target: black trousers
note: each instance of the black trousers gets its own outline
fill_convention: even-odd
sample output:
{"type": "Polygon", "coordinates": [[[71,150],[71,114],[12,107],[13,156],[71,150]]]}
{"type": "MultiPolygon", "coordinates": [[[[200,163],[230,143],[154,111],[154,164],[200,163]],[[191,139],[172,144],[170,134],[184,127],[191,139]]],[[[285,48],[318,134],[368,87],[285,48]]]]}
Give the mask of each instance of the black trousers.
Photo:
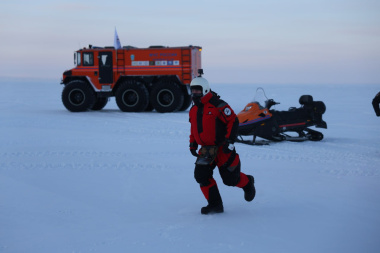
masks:
{"type": "MultiPolygon", "coordinates": [[[[224,184],[228,186],[235,186],[239,183],[240,179],[240,172],[241,168],[240,161],[236,167],[227,167],[229,168],[224,167],[218,168],[219,172],[224,184]]],[[[210,184],[210,179],[213,178],[213,172],[216,166],[215,162],[212,164],[208,166],[202,165],[197,165],[195,166],[194,175],[195,179],[200,185],[202,187],[206,186],[210,184]]]]}

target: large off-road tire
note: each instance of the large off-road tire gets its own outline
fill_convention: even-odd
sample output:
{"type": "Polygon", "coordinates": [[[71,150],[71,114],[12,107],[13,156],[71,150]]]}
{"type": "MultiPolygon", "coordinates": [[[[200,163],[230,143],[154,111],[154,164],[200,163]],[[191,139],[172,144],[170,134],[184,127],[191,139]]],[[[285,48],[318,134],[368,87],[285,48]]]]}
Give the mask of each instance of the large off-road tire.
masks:
{"type": "Polygon", "coordinates": [[[157,112],[165,113],[166,112],[175,112],[180,110],[183,105],[184,101],[184,95],[179,85],[175,81],[168,79],[162,79],[154,84],[150,94],[150,102],[153,106],[157,112]]]}
{"type": "Polygon", "coordinates": [[[116,92],[115,96],[116,98],[116,102],[121,111],[128,112],[139,112],[144,111],[147,107],[149,103],[149,94],[147,89],[142,83],[135,80],[127,80],[120,84],[120,85],[116,92]]]}
{"type": "Polygon", "coordinates": [[[105,107],[108,102],[108,97],[100,97],[96,99],[96,101],[91,109],[94,110],[101,110],[105,107]]]}
{"type": "Polygon", "coordinates": [[[79,80],[73,80],[68,83],[64,88],[62,94],[62,101],[64,105],[69,111],[74,112],[79,112],[86,111],[92,108],[95,103],[96,99],[95,93],[93,89],[86,82],[79,80]]]}
{"type": "Polygon", "coordinates": [[[184,92],[184,101],[182,106],[180,110],[180,111],[184,111],[189,108],[190,104],[191,106],[192,100],[191,95],[188,95],[187,92],[184,92]]]}
{"type": "Polygon", "coordinates": [[[154,110],[154,108],[151,104],[150,101],[146,109],[145,110],[146,112],[150,112],[154,110]]]}

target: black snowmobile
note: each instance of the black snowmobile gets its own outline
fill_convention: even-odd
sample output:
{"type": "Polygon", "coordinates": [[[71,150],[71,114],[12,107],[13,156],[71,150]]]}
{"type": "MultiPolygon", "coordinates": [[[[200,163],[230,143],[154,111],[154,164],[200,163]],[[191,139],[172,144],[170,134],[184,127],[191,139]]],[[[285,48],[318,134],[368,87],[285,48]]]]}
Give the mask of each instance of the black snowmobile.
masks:
{"type": "Polygon", "coordinates": [[[308,127],[314,126],[318,128],[323,128],[327,129],[327,123],[323,121],[322,116],[326,110],[325,104],[321,101],[314,101],[312,95],[302,95],[299,100],[300,108],[292,107],[287,111],[270,110],[273,105],[280,104],[271,99],[267,98],[263,89],[258,87],[254,101],[247,104],[245,108],[237,115],[239,120],[238,138],[238,142],[255,145],[269,144],[267,141],[256,142],[256,136],[271,141],[303,141],[308,140],[315,141],[319,141],[323,139],[323,134],[308,127]],[[253,136],[253,140],[245,140],[242,136],[253,136]],[[261,98],[261,102],[257,101],[261,98]]]}

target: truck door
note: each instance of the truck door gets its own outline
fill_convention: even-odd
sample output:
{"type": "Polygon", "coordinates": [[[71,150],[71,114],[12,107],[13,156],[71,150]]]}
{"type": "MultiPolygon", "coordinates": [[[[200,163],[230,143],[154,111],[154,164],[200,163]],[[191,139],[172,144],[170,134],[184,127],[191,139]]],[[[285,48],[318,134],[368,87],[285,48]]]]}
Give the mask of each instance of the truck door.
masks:
{"type": "Polygon", "coordinates": [[[112,52],[99,52],[99,83],[103,84],[106,83],[113,83],[113,67],[112,52]]]}

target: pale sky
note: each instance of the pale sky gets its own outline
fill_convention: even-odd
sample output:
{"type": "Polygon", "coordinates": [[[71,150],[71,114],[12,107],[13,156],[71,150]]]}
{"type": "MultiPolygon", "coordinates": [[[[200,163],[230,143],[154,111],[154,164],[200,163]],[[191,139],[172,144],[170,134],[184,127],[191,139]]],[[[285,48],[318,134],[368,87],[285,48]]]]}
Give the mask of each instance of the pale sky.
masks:
{"type": "Polygon", "coordinates": [[[152,45],[177,46],[197,45],[203,47],[202,56],[202,63],[206,78],[212,83],[293,84],[374,84],[380,85],[380,0],[374,0],[234,0],[230,1],[218,0],[195,0],[191,1],[171,0],[138,0],[134,1],[126,0],[114,1],[94,0],[88,1],[2,0],[0,4],[0,77],[56,78],[58,83],[64,71],[73,67],[73,52],[89,44],[100,46],[113,46],[115,26],[122,45],[145,47],[152,45]]]}

